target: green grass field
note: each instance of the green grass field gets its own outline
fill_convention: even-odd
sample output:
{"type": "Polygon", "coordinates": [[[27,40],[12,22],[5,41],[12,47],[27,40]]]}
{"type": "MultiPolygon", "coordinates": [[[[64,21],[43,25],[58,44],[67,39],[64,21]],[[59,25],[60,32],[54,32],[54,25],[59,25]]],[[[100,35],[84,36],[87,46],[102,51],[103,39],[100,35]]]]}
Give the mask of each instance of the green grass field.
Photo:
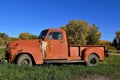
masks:
{"type": "MultiPolygon", "coordinates": [[[[100,65],[94,67],[90,67],[83,64],[63,64],[59,65],[55,64],[51,64],[37,65],[33,67],[23,66],[20,67],[14,64],[0,63],[0,80],[120,80],[120,56],[115,55],[111,55],[111,56],[105,59],[104,62],[100,63],[100,65]]],[[[4,50],[2,49],[0,49],[0,54],[1,58],[4,57],[4,50]]]]}

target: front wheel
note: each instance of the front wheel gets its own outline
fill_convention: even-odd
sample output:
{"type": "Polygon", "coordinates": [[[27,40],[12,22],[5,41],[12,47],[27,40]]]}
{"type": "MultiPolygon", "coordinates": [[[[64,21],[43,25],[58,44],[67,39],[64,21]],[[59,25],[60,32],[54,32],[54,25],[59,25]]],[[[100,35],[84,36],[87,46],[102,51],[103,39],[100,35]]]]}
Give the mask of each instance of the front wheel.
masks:
{"type": "Polygon", "coordinates": [[[85,63],[89,66],[95,66],[99,64],[99,59],[97,55],[93,54],[92,54],[88,57],[88,61],[85,63]]]}
{"type": "Polygon", "coordinates": [[[19,56],[16,63],[18,66],[25,65],[32,66],[32,61],[29,55],[25,54],[23,54],[19,56]]]}

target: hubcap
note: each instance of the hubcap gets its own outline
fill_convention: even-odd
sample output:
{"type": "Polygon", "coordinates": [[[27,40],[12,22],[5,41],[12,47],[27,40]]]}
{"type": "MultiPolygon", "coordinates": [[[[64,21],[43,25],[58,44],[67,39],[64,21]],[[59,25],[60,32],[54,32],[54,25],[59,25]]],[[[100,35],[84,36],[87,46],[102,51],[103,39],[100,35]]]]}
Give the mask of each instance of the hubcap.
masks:
{"type": "Polygon", "coordinates": [[[96,64],[96,62],[97,62],[95,58],[94,58],[89,62],[92,64],[96,64]]]}
{"type": "Polygon", "coordinates": [[[26,65],[30,63],[31,62],[27,59],[24,59],[21,64],[24,65],[26,65]]]}

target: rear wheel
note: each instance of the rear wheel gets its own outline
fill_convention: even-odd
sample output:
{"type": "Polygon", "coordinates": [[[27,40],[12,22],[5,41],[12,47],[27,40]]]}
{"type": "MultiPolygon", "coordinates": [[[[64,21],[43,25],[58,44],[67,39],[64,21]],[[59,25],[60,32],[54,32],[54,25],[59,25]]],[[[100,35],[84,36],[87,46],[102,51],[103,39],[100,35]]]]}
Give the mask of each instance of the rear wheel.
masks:
{"type": "Polygon", "coordinates": [[[88,57],[88,61],[85,63],[89,66],[95,66],[99,64],[99,59],[97,55],[93,54],[92,54],[88,57]]]}
{"type": "Polygon", "coordinates": [[[19,56],[16,63],[17,63],[18,66],[25,65],[32,66],[32,61],[29,55],[25,54],[23,54],[19,56]]]}

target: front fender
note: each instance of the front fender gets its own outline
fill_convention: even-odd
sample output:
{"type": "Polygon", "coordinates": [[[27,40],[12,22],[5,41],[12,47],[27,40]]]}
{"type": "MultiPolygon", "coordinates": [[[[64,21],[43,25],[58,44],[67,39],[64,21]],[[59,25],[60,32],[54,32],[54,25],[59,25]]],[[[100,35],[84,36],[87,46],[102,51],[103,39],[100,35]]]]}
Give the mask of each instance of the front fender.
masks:
{"type": "Polygon", "coordinates": [[[43,60],[42,53],[39,47],[39,49],[37,48],[29,48],[25,47],[20,49],[17,51],[17,52],[16,56],[22,54],[23,53],[27,53],[33,57],[35,64],[43,64],[43,60]]]}
{"type": "Polygon", "coordinates": [[[103,59],[104,61],[104,49],[96,48],[86,48],[83,54],[84,54],[84,60],[87,62],[90,54],[95,54],[100,58],[98,59],[102,61],[103,59]]]}

